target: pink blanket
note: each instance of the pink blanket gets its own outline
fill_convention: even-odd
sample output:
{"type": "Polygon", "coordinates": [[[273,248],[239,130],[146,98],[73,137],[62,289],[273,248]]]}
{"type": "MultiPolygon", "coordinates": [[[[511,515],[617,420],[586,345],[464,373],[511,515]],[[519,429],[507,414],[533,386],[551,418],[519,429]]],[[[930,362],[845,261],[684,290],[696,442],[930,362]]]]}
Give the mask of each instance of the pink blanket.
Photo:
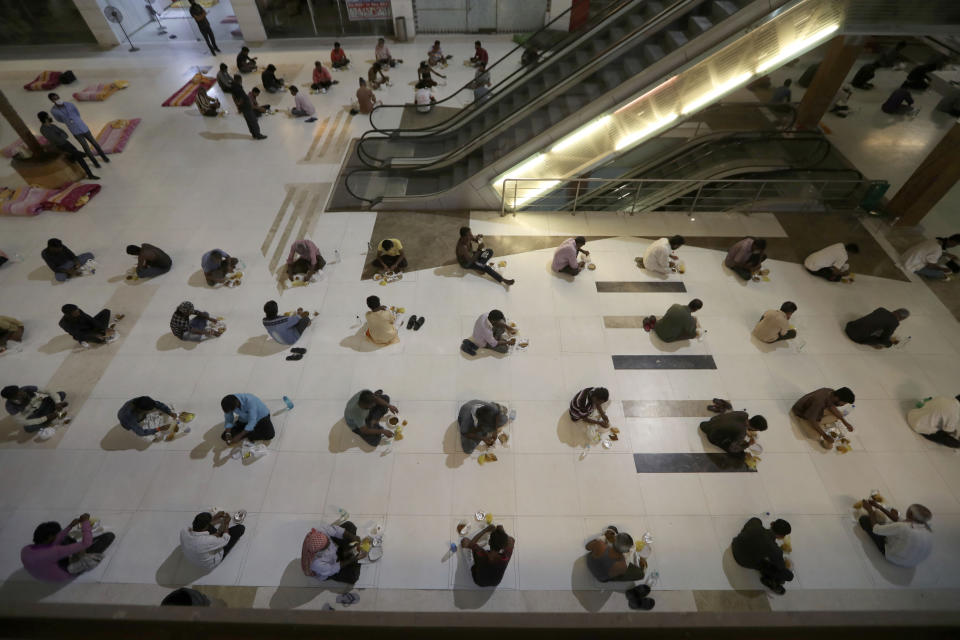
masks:
{"type": "Polygon", "coordinates": [[[117,120],[107,123],[96,137],[98,143],[104,149],[105,153],[112,154],[122,152],[126,145],[130,137],[141,121],[140,117],[127,120],[117,120]]]}
{"type": "Polygon", "coordinates": [[[57,87],[60,83],[61,72],[57,71],[43,71],[32,81],[24,85],[24,89],[31,91],[36,91],[49,90],[57,87]]]}
{"type": "MultiPolygon", "coordinates": [[[[6,147],[0,149],[0,155],[1,155],[7,158],[13,158],[20,150],[28,148],[19,138],[12,143],[6,147]]],[[[44,146],[48,145],[48,141],[43,136],[35,135],[39,143],[44,146]]]]}
{"type": "Polygon", "coordinates": [[[38,187],[23,187],[16,189],[0,187],[0,215],[21,216],[33,216],[45,210],[68,211],[73,212],[84,206],[101,188],[99,184],[75,183],[61,189],[46,189],[38,187]]]}

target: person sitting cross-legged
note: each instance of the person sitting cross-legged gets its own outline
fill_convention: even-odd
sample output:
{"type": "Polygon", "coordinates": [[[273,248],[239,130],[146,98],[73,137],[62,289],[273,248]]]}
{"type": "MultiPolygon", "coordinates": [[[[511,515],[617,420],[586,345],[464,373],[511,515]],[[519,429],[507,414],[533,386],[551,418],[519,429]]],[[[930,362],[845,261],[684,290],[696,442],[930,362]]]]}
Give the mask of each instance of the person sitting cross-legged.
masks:
{"type": "Polygon", "coordinates": [[[0,315],[0,354],[6,353],[8,346],[8,341],[22,342],[24,335],[25,327],[23,323],[13,317],[0,315]]]}
{"type": "Polygon", "coordinates": [[[294,312],[287,315],[279,315],[277,302],[270,300],[264,306],[265,317],[262,322],[270,337],[280,344],[289,345],[295,344],[312,322],[309,312],[299,308],[294,312]]]}
{"type": "Polygon", "coordinates": [[[735,561],[741,566],[759,571],[761,575],[761,583],[779,596],[785,593],[784,583],[793,580],[794,574],[787,566],[778,540],[782,540],[791,533],[791,526],[786,520],[778,519],[773,521],[769,529],[765,528],[759,518],[754,517],[747,521],[739,534],[732,540],[731,549],[735,561]]]}
{"type": "Polygon", "coordinates": [[[308,239],[302,239],[292,243],[286,262],[286,276],[292,280],[298,275],[302,275],[304,281],[308,281],[319,271],[325,268],[326,262],[315,243],[308,239]]]}
{"type": "Polygon", "coordinates": [[[117,322],[123,318],[123,313],[112,317],[110,309],[104,309],[92,317],[81,310],[74,304],[64,304],[61,309],[63,316],[59,322],[60,327],[83,346],[88,346],[90,342],[99,344],[113,342],[117,337],[115,326],[117,322]]]}
{"type": "Polygon", "coordinates": [[[393,58],[384,38],[380,37],[375,48],[375,61],[385,66],[394,67],[396,64],[404,62],[402,59],[393,58]]]}
{"type": "Polygon", "coordinates": [[[589,251],[582,249],[586,242],[584,236],[579,236],[575,238],[569,238],[561,243],[557,248],[554,253],[552,264],[552,271],[574,276],[578,275],[583,269],[585,265],[585,261],[578,261],[578,255],[582,252],[585,256],[589,256],[589,251]]]}
{"type": "Polygon", "coordinates": [[[847,323],[844,330],[847,336],[853,341],[859,344],[870,345],[877,349],[890,347],[898,343],[898,339],[893,337],[893,334],[899,326],[900,322],[908,318],[910,314],[907,309],[901,308],[891,312],[885,308],[881,307],[865,316],[847,323]]]}
{"type": "Polygon", "coordinates": [[[249,54],[250,49],[246,46],[243,46],[238,54],[236,58],[236,64],[240,73],[249,73],[257,69],[256,57],[250,57],[249,54]]]}
{"type": "Polygon", "coordinates": [[[750,280],[756,275],[761,273],[763,261],[768,257],[764,252],[766,248],[766,240],[762,238],[746,237],[731,246],[724,260],[725,266],[733,271],[744,280],[750,280]]]}
{"type": "Polygon", "coordinates": [[[846,419],[840,407],[855,403],[855,394],[848,387],[842,387],[836,390],[825,387],[811,392],[801,397],[791,408],[791,413],[806,422],[809,427],[815,431],[822,446],[827,449],[833,448],[835,438],[826,432],[825,427],[833,428],[837,422],[841,422],[851,433],[855,429],[846,419]]]}
{"type": "Polygon", "coordinates": [[[833,282],[839,281],[850,273],[849,254],[859,254],[859,246],[854,243],[835,243],[811,254],[804,261],[804,267],[811,274],[833,282]]]}
{"type": "Polygon", "coordinates": [[[350,64],[350,60],[347,57],[339,42],[335,42],[332,50],[331,51],[331,61],[333,69],[341,69],[346,67],[350,64]]]}
{"type": "Polygon", "coordinates": [[[169,255],[159,248],[149,243],[144,243],[141,245],[128,245],[126,249],[126,253],[137,257],[136,276],[139,278],[151,278],[168,272],[172,266],[172,260],[169,255]]]}
{"type": "Polygon", "coordinates": [[[245,532],[245,527],[240,524],[230,526],[231,516],[222,510],[214,514],[207,512],[201,512],[195,516],[190,527],[184,528],[180,533],[180,545],[184,558],[191,564],[202,569],[211,570],[217,567],[235,546],[245,532]]]}
{"type": "Polygon", "coordinates": [[[57,238],[49,238],[46,248],[42,250],[41,257],[54,274],[55,280],[62,282],[74,277],[83,275],[83,268],[86,263],[94,259],[94,254],[86,252],[79,255],[75,254],[57,238]]]}
{"type": "Polygon", "coordinates": [[[470,551],[472,562],[470,567],[471,575],[475,584],[482,587],[495,587],[499,585],[511,559],[515,544],[515,539],[507,534],[502,525],[496,525],[491,524],[480,530],[471,540],[465,537],[461,538],[460,547],[470,551]],[[479,544],[479,540],[489,533],[488,549],[479,544]]]}
{"type": "Polygon", "coordinates": [[[99,565],[103,554],[115,539],[115,533],[107,532],[94,536],[89,514],[84,513],[63,528],[56,522],[45,522],[37,526],[33,535],[33,544],[22,547],[20,555],[24,568],[33,578],[47,583],[65,582],[99,565]],[[79,523],[81,530],[81,540],[75,540],[70,534],[79,523]]]}
{"type": "Polygon", "coordinates": [[[772,309],[765,311],[752,331],[752,335],[762,342],[770,344],[795,338],[797,334],[796,330],[790,327],[790,319],[798,306],[790,300],[782,304],[779,310],[772,309]]]}
{"type": "Polygon", "coordinates": [[[947,252],[946,250],[960,245],[960,232],[947,237],[940,237],[924,240],[908,248],[901,256],[900,260],[906,270],[925,278],[941,280],[946,278],[960,268],[957,264],[960,259],[954,254],[947,252]]]}
{"type": "Polygon", "coordinates": [[[757,415],[750,417],[746,411],[727,411],[711,417],[708,421],[700,422],[699,428],[706,435],[709,442],[722,449],[729,454],[742,456],[747,448],[756,442],[757,433],[767,429],[767,421],[763,416],[757,415]]]}
{"type": "Polygon", "coordinates": [[[321,524],[311,530],[304,539],[301,554],[301,569],[305,575],[321,581],[330,580],[352,585],[359,580],[361,569],[359,562],[368,555],[356,545],[361,541],[355,524],[348,520],[339,525],[333,524],[321,524]]]}
{"type": "Polygon", "coordinates": [[[170,326],[172,334],[183,341],[200,342],[210,338],[218,337],[224,333],[225,327],[221,321],[204,311],[200,311],[195,308],[192,302],[184,301],[179,304],[171,317],[170,326]]]}
{"type": "Polygon", "coordinates": [[[495,309],[488,313],[480,315],[476,321],[471,340],[477,347],[489,349],[502,354],[508,353],[514,335],[518,331],[508,324],[502,311],[495,309]]]}
{"type": "Polygon", "coordinates": [[[220,63],[218,72],[216,78],[220,89],[226,94],[230,94],[232,90],[233,75],[229,71],[228,65],[225,63],[220,63]]]}
{"type": "Polygon", "coordinates": [[[869,536],[886,560],[898,566],[909,568],[916,567],[929,557],[933,546],[933,536],[929,523],[932,518],[932,512],[926,507],[919,504],[912,504],[907,508],[906,516],[902,519],[896,509],[888,509],[873,498],[861,500],[861,505],[867,513],[858,519],[859,525],[869,536]],[[883,515],[891,521],[886,524],[883,515]]]}
{"type": "Polygon", "coordinates": [[[686,305],[675,304],[670,307],[662,318],[658,319],[654,325],[653,330],[660,340],[667,343],[676,341],[694,339],[698,334],[698,321],[692,314],[702,308],[703,304],[700,299],[694,299],[686,305]]]}
{"type": "Polygon", "coordinates": [[[580,421],[603,428],[610,428],[609,418],[602,407],[609,399],[609,391],[603,387],[587,387],[578,392],[570,402],[568,412],[572,421],[576,422],[580,421]]]}
{"type": "Polygon", "coordinates": [[[29,385],[20,387],[16,385],[9,385],[0,390],[0,395],[5,401],[5,411],[28,433],[35,433],[44,428],[51,426],[66,415],[65,410],[69,403],[65,401],[66,392],[41,390],[37,386],[29,385]]]}
{"type": "Polygon", "coordinates": [[[176,424],[178,417],[169,406],[148,396],[140,396],[127,401],[122,405],[117,415],[120,425],[125,429],[141,437],[155,436],[159,433],[168,431],[172,425],[176,424]],[[147,424],[148,420],[152,421],[154,416],[165,415],[169,420],[164,424],[155,427],[147,424]]]}
{"type": "Polygon", "coordinates": [[[328,69],[323,65],[321,61],[317,60],[312,73],[312,80],[311,89],[325,94],[332,84],[337,84],[339,81],[333,79],[328,69]]]}
{"type": "Polygon", "coordinates": [[[667,275],[676,267],[679,257],[673,253],[686,243],[684,237],[679,235],[675,235],[668,238],[660,238],[648,246],[639,262],[644,269],[663,275],[667,275]]]}
{"type": "Polygon", "coordinates": [[[210,97],[204,87],[200,85],[196,94],[195,102],[200,113],[206,117],[218,117],[221,105],[218,99],[210,97]]]}
{"type": "Polygon", "coordinates": [[[407,259],[404,252],[403,246],[399,239],[393,238],[388,238],[381,241],[378,245],[376,250],[377,254],[371,264],[376,268],[384,272],[392,271],[396,273],[401,272],[408,266],[407,259]]]}
{"type": "Polygon", "coordinates": [[[283,90],[285,82],[283,78],[276,78],[276,72],[277,70],[274,64],[268,64],[267,66],[261,75],[261,82],[265,90],[269,93],[277,93],[283,90]]]}
{"type": "Polygon", "coordinates": [[[213,286],[226,283],[230,275],[238,268],[239,260],[220,249],[214,249],[205,253],[201,259],[201,267],[207,284],[213,286]]]}
{"type": "Polygon", "coordinates": [[[960,394],[952,398],[945,396],[933,397],[925,401],[922,405],[908,412],[907,421],[912,430],[930,441],[953,448],[960,448],[960,394]]]}
{"type": "Polygon", "coordinates": [[[365,389],[356,393],[348,400],[344,412],[344,419],[348,427],[368,444],[376,447],[384,437],[393,438],[394,432],[379,426],[380,420],[386,415],[388,411],[394,414],[398,413],[398,408],[390,403],[390,397],[382,392],[382,390],[372,391],[365,389]]]}
{"type": "Polygon", "coordinates": [[[634,548],[634,540],[630,534],[618,531],[616,527],[611,525],[604,531],[603,536],[592,540],[585,546],[588,553],[586,557],[586,564],[591,574],[600,582],[631,582],[643,579],[647,564],[645,559],[638,558],[639,564],[628,562],[627,556],[634,548]]]}
{"type": "Polygon", "coordinates": [[[493,250],[484,247],[482,234],[473,235],[470,228],[465,226],[459,229],[459,237],[456,247],[456,258],[461,267],[487,274],[499,283],[509,286],[515,283],[514,279],[506,279],[495,269],[488,264],[493,255],[493,250]]]}
{"type": "Polygon", "coordinates": [[[494,445],[501,429],[509,422],[509,410],[504,406],[494,402],[487,402],[480,400],[470,400],[462,405],[458,414],[458,425],[461,436],[460,441],[464,453],[471,454],[482,441],[488,446],[494,445]]]}
{"type": "Polygon", "coordinates": [[[367,328],[365,334],[368,339],[375,344],[385,346],[399,342],[398,332],[395,324],[396,320],[396,314],[381,303],[379,296],[370,296],[365,300],[369,310],[365,316],[367,328]]]}
{"type": "Polygon", "coordinates": [[[290,111],[291,115],[298,118],[303,116],[307,119],[304,121],[308,123],[317,121],[316,113],[316,109],[305,94],[301,93],[296,85],[290,85],[289,92],[294,96],[295,106],[290,111]]]}
{"type": "Polygon", "coordinates": [[[222,397],[221,406],[224,413],[224,428],[221,438],[229,445],[237,444],[246,439],[252,442],[256,441],[271,440],[275,437],[275,430],[271,420],[271,415],[269,410],[263,402],[255,395],[244,393],[237,393],[222,397]]]}

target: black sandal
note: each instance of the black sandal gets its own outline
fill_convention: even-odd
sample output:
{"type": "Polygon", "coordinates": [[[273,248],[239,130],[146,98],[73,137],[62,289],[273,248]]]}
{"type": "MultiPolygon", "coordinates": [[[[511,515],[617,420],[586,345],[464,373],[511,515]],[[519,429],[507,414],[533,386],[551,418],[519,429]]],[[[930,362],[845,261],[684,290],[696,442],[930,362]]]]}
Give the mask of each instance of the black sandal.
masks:
{"type": "Polygon", "coordinates": [[[298,361],[302,359],[303,358],[303,354],[296,353],[286,357],[287,362],[288,361],[298,361]]]}
{"type": "Polygon", "coordinates": [[[417,320],[413,328],[417,331],[422,327],[425,322],[425,317],[420,316],[417,320]]]}
{"type": "Polygon", "coordinates": [[[304,355],[307,351],[307,349],[303,348],[292,348],[291,351],[292,353],[304,355]]]}
{"type": "Polygon", "coordinates": [[[417,322],[417,320],[418,320],[416,315],[411,315],[411,316],[408,321],[406,327],[408,330],[412,330],[417,322]]]}

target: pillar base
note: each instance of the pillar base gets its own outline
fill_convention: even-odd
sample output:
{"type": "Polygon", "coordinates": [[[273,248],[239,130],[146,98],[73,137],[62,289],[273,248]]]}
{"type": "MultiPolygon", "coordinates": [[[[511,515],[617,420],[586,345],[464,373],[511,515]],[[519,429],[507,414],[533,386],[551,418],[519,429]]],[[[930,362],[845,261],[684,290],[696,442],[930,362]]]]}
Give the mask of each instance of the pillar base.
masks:
{"type": "Polygon", "coordinates": [[[70,161],[62,154],[51,154],[23,159],[16,157],[11,161],[11,166],[29,185],[52,189],[58,189],[83,179],[85,175],[78,165],[70,161]]]}

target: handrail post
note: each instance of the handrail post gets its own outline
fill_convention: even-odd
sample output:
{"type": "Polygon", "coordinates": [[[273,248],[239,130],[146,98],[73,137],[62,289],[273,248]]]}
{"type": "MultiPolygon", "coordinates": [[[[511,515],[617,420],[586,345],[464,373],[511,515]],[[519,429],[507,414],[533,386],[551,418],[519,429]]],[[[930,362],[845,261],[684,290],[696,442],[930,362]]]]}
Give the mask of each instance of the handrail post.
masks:
{"type": "Polygon", "coordinates": [[[578,200],[580,189],[580,182],[578,179],[576,182],[576,188],[574,200],[573,207],[571,211],[571,215],[575,215],[577,208],[578,200]]]}
{"type": "Polygon", "coordinates": [[[507,185],[505,180],[501,187],[501,207],[500,218],[505,217],[505,194],[507,185]]]}
{"type": "Polygon", "coordinates": [[[518,180],[514,178],[514,189],[513,208],[512,206],[513,211],[513,215],[515,218],[517,211],[517,198],[518,180]]]}
{"type": "Polygon", "coordinates": [[[691,214],[696,211],[696,206],[700,198],[701,193],[704,185],[704,181],[700,181],[696,195],[690,209],[691,214]]]}
{"type": "Polygon", "coordinates": [[[631,203],[630,214],[631,216],[635,214],[636,207],[639,197],[640,190],[642,186],[643,181],[642,179],[637,181],[635,195],[632,205],[631,203]]]}

